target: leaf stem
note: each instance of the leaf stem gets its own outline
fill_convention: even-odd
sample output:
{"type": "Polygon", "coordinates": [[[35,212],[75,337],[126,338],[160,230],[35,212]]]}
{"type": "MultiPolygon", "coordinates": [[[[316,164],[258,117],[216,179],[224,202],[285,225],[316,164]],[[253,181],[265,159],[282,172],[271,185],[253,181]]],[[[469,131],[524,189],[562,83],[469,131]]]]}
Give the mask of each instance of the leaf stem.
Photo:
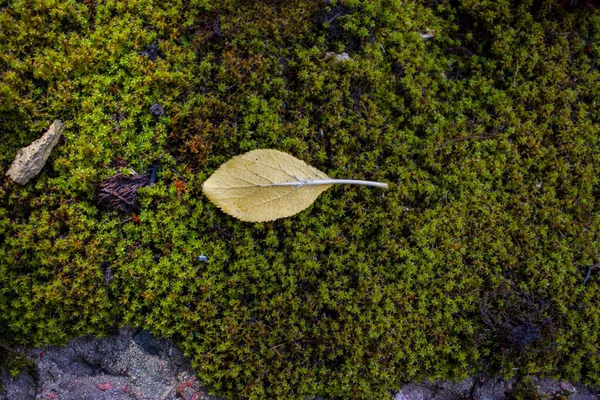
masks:
{"type": "Polygon", "coordinates": [[[292,186],[315,185],[320,185],[343,184],[350,184],[376,187],[387,188],[388,184],[384,183],[369,181],[360,180],[338,179],[311,179],[302,181],[274,183],[262,185],[258,185],[268,187],[273,186],[292,186]]]}

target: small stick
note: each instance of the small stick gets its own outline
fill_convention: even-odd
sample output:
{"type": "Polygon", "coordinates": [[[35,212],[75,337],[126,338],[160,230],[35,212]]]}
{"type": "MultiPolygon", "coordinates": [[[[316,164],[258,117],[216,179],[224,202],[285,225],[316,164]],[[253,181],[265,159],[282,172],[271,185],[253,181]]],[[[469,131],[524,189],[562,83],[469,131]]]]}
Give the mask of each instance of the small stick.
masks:
{"type": "Polygon", "coordinates": [[[444,146],[450,143],[462,141],[466,140],[477,139],[488,139],[497,136],[497,134],[491,134],[493,135],[479,136],[472,136],[459,138],[453,139],[450,140],[445,143],[444,142],[444,146]]]}
{"type": "Polygon", "coordinates": [[[17,351],[6,346],[2,344],[0,344],[0,348],[2,348],[7,351],[11,352],[16,353],[17,351]]]}
{"type": "Polygon", "coordinates": [[[591,271],[594,270],[600,269],[600,262],[599,262],[597,263],[596,263],[590,267],[589,266],[588,271],[583,283],[585,285],[589,278],[591,274],[591,271]]]}
{"type": "Polygon", "coordinates": [[[585,285],[588,280],[591,274],[592,268],[591,266],[589,269],[588,267],[588,271],[583,283],[585,285]]]}
{"type": "Polygon", "coordinates": [[[156,164],[153,166],[152,173],[150,179],[148,183],[148,186],[151,186],[156,180],[157,173],[160,165],[156,164]]]}
{"type": "MultiPolygon", "coordinates": [[[[125,198],[118,193],[112,190],[108,189],[107,189],[102,190],[106,193],[107,193],[116,197],[127,204],[131,206],[133,206],[134,203],[131,201],[125,198]]],[[[128,194],[130,194],[129,192],[128,194]]]]}
{"type": "Polygon", "coordinates": [[[176,174],[184,181],[185,181],[185,179],[176,169],[171,167],[170,170],[176,174]]]}

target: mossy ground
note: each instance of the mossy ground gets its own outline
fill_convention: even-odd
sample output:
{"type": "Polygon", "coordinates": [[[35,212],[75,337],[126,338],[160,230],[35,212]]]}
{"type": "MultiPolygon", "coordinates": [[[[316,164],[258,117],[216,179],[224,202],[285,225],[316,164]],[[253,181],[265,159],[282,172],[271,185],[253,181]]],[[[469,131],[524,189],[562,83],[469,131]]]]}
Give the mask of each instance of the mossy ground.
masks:
{"type": "Polygon", "coordinates": [[[173,338],[193,361],[202,380],[215,392],[235,398],[297,398],[314,394],[344,398],[384,398],[408,379],[457,379],[486,368],[506,375],[538,373],[600,385],[598,271],[583,285],[587,269],[600,259],[600,186],[599,97],[600,13],[591,2],[538,0],[372,1],[345,0],[185,1],[0,1],[0,167],[5,172],[19,148],[36,139],[58,117],[68,126],[39,178],[22,188],[0,175],[0,341],[4,346],[60,344],[79,334],[104,335],[125,324],[147,328],[158,335],[173,338]],[[200,184],[228,158],[255,148],[274,148],[290,153],[334,177],[388,181],[391,188],[334,187],[298,216],[269,223],[243,223],[225,215],[203,197],[200,184]],[[157,161],[162,167],[156,184],[141,190],[138,218],[98,206],[97,198],[100,181],[120,171],[111,164],[120,157],[140,174],[157,161]],[[344,64],[323,60],[327,52],[347,52],[353,60],[344,64]],[[148,110],[158,102],[167,115],[154,117],[148,110]],[[114,276],[107,287],[104,274],[109,266],[114,276]],[[435,34],[429,41],[420,36],[429,30],[435,34]]]}

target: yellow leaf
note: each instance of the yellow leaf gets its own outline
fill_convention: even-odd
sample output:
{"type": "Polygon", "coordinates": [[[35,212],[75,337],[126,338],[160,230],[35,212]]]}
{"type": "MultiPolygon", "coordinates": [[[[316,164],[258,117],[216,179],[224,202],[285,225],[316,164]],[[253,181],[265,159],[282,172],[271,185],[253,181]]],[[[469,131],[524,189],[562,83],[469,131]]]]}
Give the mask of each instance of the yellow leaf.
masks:
{"type": "Polygon", "coordinates": [[[243,221],[260,222],[291,216],[309,207],[320,194],[336,183],[345,183],[387,187],[386,184],[364,181],[330,179],[326,174],[298,159],[281,151],[268,149],[258,149],[235,157],[220,166],[217,170],[203,185],[203,192],[211,201],[225,212],[243,221]]]}

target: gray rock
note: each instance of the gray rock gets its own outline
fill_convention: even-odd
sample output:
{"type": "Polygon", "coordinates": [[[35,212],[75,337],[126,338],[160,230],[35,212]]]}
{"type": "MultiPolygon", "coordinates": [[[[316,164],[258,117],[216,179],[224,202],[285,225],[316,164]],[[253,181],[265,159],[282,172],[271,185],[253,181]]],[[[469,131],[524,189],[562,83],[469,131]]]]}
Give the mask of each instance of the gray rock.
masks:
{"type": "Polygon", "coordinates": [[[196,377],[187,359],[167,340],[154,338],[148,331],[135,332],[129,329],[122,329],[118,336],[105,339],[96,339],[89,337],[72,339],[66,347],[52,347],[30,351],[29,356],[36,363],[36,372],[34,378],[23,372],[17,379],[10,378],[6,373],[2,376],[4,393],[0,392],[0,400],[22,400],[45,399],[76,400],[125,400],[133,399],[156,400],[193,399],[218,400],[217,397],[209,395],[208,391],[196,377]]]}
{"type": "Polygon", "coordinates": [[[547,378],[543,378],[533,377],[532,382],[537,388],[539,394],[544,398],[555,398],[561,396],[567,397],[572,400],[596,400],[597,396],[593,394],[590,390],[580,383],[575,384],[562,380],[558,381],[547,378]]]}
{"type": "Polygon", "coordinates": [[[409,383],[409,384],[403,386],[399,392],[395,395],[394,400],[427,400],[434,399],[434,393],[431,389],[427,384],[422,385],[422,384],[409,383]]]}
{"type": "Polygon", "coordinates": [[[158,117],[167,115],[164,109],[160,104],[156,103],[155,103],[153,104],[152,104],[149,110],[152,115],[158,117]]]}
{"type": "MultiPolygon", "coordinates": [[[[481,400],[505,400],[516,386],[516,379],[506,380],[482,375],[465,379],[459,382],[431,382],[411,383],[407,384],[395,395],[394,400],[460,400],[464,399],[481,400]]],[[[572,400],[597,400],[596,395],[582,384],[572,384],[566,381],[557,381],[546,378],[533,378],[532,380],[542,398],[553,398],[561,395],[572,400]]]]}
{"type": "Polygon", "coordinates": [[[498,378],[484,377],[480,377],[477,381],[472,393],[473,393],[472,398],[475,400],[503,400],[507,398],[509,393],[513,389],[515,380],[513,379],[508,381],[498,378]]]}
{"type": "MultiPolygon", "coordinates": [[[[122,328],[117,336],[101,339],[86,337],[72,339],[65,348],[51,347],[28,351],[28,357],[35,362],[36,371],[31,375],[24,371],[14,379],[2,370],[0,386],[0,400],[141,400],[173,400],[177,399],[194,400],[219,400],[217,396],[212,396],[198,379],[184,355],[167,340],[154,337],[147,331],[138,331],[122,328]]],[[[505,380],[480,375],[457,382],[435,382],[408,383],[395,395],[394,400],[506,400],[516,385],[516,380],[505,380]]],[[[564,396],[572,400],[597,400],[593,391],[583,385],[532,376],[532,382],[542,397],[564,396]]],[[[319,396],[310,400],[325,400],[319,396]]]]}
{"type": "Polygon", "coordinates": [[[55,120],[48,130],[43,136],[32,143],[28,146],[20,149],[6,174],[15,182],[19,184],[24,185],[31,179],[38,175],[45,164],[53,148],[58,142],[66,125],[59,120],[55,120]]]}
{"type": "Polygon", "coordinates": [[[36,384],[34,379],[28,374],[24,372],[20,373],[16,378],[11,377],[6,371],[2,371],[1,376],[4,388],[4,393],[0,392],[0,399],[5,400],[34,400],[36,395],[36,384]]]}
{"type": "Polygon", "coordinates": [[[597,400],[598,398],[597,392],[598,394],[597,388],[592,390],[581,383],[572,384],[577,391],[569,396],[571,400],[597,400]]]}
{"type": "Polygon", "coordinates": [[[440,382],[438,381],[432,382],[410,383],[402,387],[400,391],[396,395],[394,400],[453,400],[470,398],[470,394],[474,385],[473,378],[468,378],[458,382],[440,382]]]}

